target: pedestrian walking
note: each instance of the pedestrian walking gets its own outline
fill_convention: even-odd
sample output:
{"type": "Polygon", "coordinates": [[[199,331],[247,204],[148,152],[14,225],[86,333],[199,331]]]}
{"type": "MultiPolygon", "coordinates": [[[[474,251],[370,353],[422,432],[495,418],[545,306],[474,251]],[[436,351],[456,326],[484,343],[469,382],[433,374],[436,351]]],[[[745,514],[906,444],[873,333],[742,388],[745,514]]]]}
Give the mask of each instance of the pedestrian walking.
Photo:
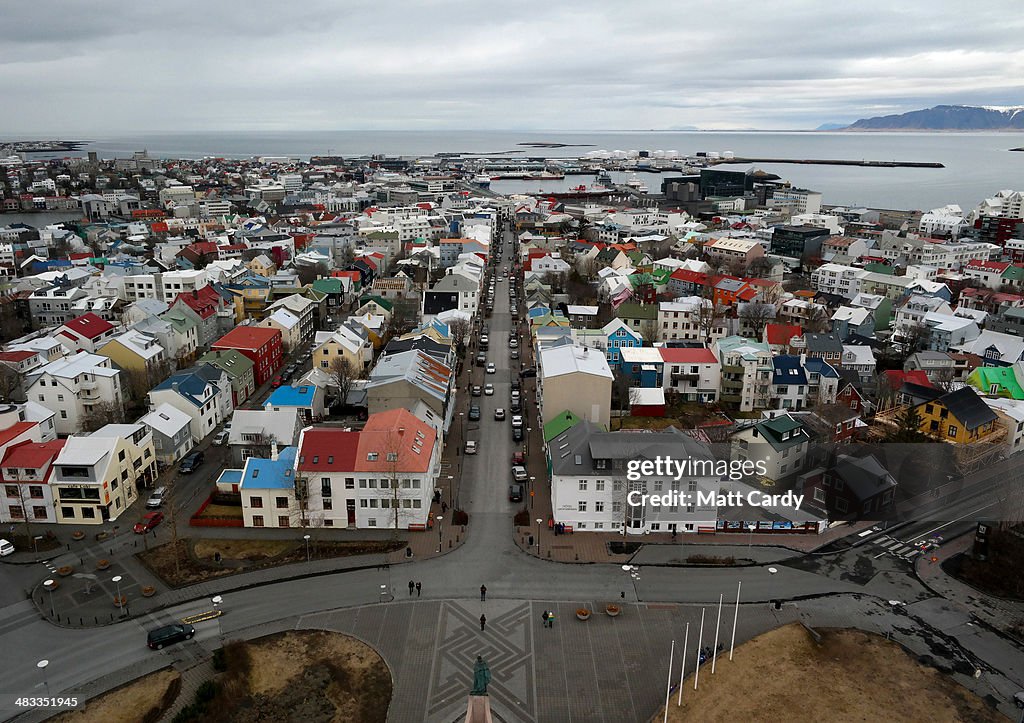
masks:
{"type": "Polygon", "coordinates": [[[480,590],[480,597],[481,601],[485,601],[486,599],[486,595],[487,589],[485,585],[481,585],[480,590]]]}
{"type": "Polygon", "coordinates": [[[416,596],[420,598],[421,592],[421,584],[420,582],[416,582],[415,586],[416,592],[416,596]]]}
{"type": "Polygon", "coordinates": [[[482,613],[479,620],[480,622],[480,627],[481,631],[485,631],[486,621],[486,616],[482,613]]]}
{"type": "Polygon", "coordinates": [[[446,513],[448,507],[446,502],[442,501],[441,504],[441,508],[443,513],[446,513]]]}
{"type": "Polygon", "coordinates": [[[544,610],[541,617],[542,617],[542,627],[546,628],[548,624],[549,612],[548,610],[544,610]]]}
{"type": "Polygon", "coordinates": [[[410,580],[408,584],[409,592],[410,596],[412,595],[416,585],[414,581],[410,580]]]}
{"type": "Polygon", "coordinates": [[[549,628],[553,628],[553,624],[555,619],[555,615],[554,611],[549,611],[548,615],[547,626],[549,628]]]}

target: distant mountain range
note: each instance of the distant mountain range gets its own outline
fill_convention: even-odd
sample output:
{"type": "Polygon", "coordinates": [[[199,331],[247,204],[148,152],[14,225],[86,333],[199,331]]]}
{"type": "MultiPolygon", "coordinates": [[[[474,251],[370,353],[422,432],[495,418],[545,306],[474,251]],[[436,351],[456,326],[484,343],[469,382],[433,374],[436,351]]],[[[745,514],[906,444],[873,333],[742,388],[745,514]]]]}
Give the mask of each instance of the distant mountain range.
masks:
{"type": "MultiPolygon", "coordinates": [[[[956,105],[939,105],[934,107],[900,114],[861,119],[847,126],[838,126],[839,129],[855,131],[890,130],[1024,130],[1024,107],[983,107],[956,105]]],[[[826,124],[818,130],[837,130],[837,124],[826,124]]]]}

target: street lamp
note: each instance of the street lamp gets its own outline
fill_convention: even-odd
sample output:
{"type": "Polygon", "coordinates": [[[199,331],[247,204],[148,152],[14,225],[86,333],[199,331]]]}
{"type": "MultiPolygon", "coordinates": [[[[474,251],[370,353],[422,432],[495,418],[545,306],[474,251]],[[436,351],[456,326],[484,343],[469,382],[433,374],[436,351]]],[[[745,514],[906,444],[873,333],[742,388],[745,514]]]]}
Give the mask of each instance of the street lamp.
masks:
{"type": "Polygon", "coordinates": [[[748,554],[751,549],[752,543],[752,536],[753,532],[756,528],[756,523],[749,523],[747,527],[749,532],[748,539],[748,554]]]}
{"type": "Polygon", "coordinates": [[[49,596],[51,605],[51,617],[55,617],[53,597],[53,590],[56,584],[55,580],[51,579],[47,579],[43,584],[44,588],[49,592],[49,596]]]}
{"type": "Polygon", "coordinates": [[[536,520],[538,527],[537,539],[538,555],[539,557],[541,550],[541,545],[540,538],[541,526],[543,522],[543,518],[537,518],[536,520]]]}
{"type": "Polygon", "coordinates": [[[119,575],[113,577],[112,580],[116,586],[116,596],[117,605],[123,615],[124,607],[120,592],[119,584],[123,577],[119,575]]]}
{"type": "MultiPolygon", "coordinates": [[[[524,457],[528,457],[529,451],[529,444],[530,434],[532,431],[532,427],[527,426],[527,433],[524,442],[524,457]]],[[[525,404],[524,406],[524,417],[525,415],[525,404]]]]}
{"type": "Polygon", "coordinates": [[[310,535],[306,533],[303,537],[305,543],[305,547],[307,562],[311,561],[310,560],[310,554],[309,545],[310,535]]]}
{"type": "Polygon", "coordinates": [[[442,552],[442,539],[443,535],[442,530],[443,516],[439,515],[436,518],[438,523],[439,537],[438,553],[442,552]]]}
{"type": "Polygon", "coordinates": [[[536,478],[535,476],[529,476],[530,484],[530,508],[533,509],[534,497],[534,485],[536,478]]]}
{"type": "Polygon", "coordinates": [[[220,606],[223,602],[222,596],[218,595],[213,597],[211,601],[213,605],[215,616],[217,620],[218,634],[218,641],[223,647],[222,638],[222,632],[220,618],[221,611],[220,606]]]}
{"type": "Polygon", "coordinates": [[[449,482],[448,485],[448,506],[451,507],[452,503],[452,488],[454,485],[454,475],[448,475],[447,477],[449,482]]]}
{"type": "Polygon", "coordinates": [[[38,661],[37,668],[41,670],[44,686],[46,693],[46,697],[50,697],[50,693],[46,673],[46,669],[50,662],[46,659],[38,661]]]}

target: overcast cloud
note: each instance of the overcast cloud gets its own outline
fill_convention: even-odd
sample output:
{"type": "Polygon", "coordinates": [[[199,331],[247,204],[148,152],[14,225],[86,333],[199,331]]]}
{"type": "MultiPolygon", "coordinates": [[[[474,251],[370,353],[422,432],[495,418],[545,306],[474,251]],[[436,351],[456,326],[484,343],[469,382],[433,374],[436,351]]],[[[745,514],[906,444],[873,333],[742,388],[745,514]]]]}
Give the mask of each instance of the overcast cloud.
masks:
{"type": "Polygon", "coordinates": [[[299,0],[295,2],[192,0],[158,3],[111,0],[40,0],[5,3],[0,24],[0,133],[180,130],[380,129],[541,129],[804,128],[947,103],[1024,106],[1024,17],[1018,0],[982,3],[777,0],[770,3],[702,0],[547,2],[499,0],[299,0]]]}

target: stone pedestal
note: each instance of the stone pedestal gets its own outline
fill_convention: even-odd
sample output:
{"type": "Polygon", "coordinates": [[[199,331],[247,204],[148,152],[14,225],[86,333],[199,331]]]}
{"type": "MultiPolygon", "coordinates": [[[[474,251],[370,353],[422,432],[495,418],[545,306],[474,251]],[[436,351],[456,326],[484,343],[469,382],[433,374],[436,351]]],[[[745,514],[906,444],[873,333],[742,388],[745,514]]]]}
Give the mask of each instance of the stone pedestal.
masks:
{"type": "Polygon", "coordinates": [[[490,700],[488,696],[479,696],[469,695],[468,702],[467,713],[463,723],[493,723],[490,706],[490,700]]]}

